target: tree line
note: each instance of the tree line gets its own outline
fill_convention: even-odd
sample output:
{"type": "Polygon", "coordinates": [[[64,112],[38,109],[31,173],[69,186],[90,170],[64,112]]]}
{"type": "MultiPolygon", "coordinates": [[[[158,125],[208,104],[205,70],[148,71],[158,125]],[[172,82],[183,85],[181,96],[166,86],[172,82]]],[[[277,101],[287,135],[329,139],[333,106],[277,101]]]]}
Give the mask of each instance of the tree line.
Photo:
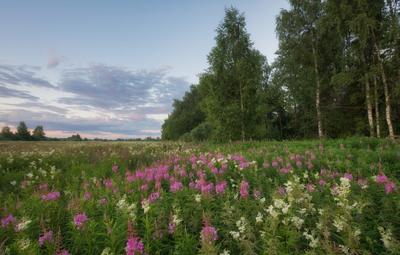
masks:
{"type": "Polygon", "coordinates": [[[254,46],[247,31],[244,15],[234,8],[226,9],[225,17],[216,30],[215,45],[208,56],[209,67],[200,76],[199,83],[192,86],[182,99],[174,100],[172,112],[165,121],[162,127],[162,140],[208,140],[225,141],[263,139],[294,139],[324,137],[336,138],[356,135],[393,138],[400,132],[400,21],[399,16],[400,0],[359,0],[355,1],[315,0],[311,1],[297,0],[289,0],[290,8],[281,11],[276,19],[276,32],[279,42],[276,60],[270,66],[265,58],[254,46]]]}
{"type": "Polygon", "coordinates": [[[70,137],[66,138],[52,138],[46,137],[43,126],[41,125],[36,126],[31,133],[28,128],[25,122],[21,121],[18,126],[16,130],[16,132],[12,132],[9,126],[4,126],[1,131],[0,136],[0,140],[13,140],[30,141],[34,141],[57,140],[80,141],[88,140],[86,138],[82,138],[79,134],[75,134],[70,137]]]}

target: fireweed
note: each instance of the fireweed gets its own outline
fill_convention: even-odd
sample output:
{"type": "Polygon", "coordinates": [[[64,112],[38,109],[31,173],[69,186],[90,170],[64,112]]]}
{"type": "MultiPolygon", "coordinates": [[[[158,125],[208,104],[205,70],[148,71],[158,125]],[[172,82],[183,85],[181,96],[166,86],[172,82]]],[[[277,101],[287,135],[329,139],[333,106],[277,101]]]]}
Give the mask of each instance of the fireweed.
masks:
{"type": "MultiPolygon", "coordinates": [[[[72,254],[139,254],[143,253],[208,254],[262,254],[264,250],[271,254],[306,254],[368,253],[372,254],[395,253],[399,248],[398,203],[399,195],[395,152],[400,150],[399,145],[383,140],[360,140],[346,141],[323,141],[321,148],[317,142],[293,142],[275,143],[255,142],[247,144],[203,145],[157,143],[91,144],[49,144],[50,148],[18,150],[8,147],[6,151],[0,146],[0,184],[2,206],[0,213],[0,240],[5,240],[3,248],[11,254],[57,254],[64,250],[72,254]],[[136,231],[127,235],[126,227],[129,220],[136,231]],[[213,221],[204,222],[203,214],[213,221]]],[[[43,146],[32,143],[26,146],[43,146]]]]}

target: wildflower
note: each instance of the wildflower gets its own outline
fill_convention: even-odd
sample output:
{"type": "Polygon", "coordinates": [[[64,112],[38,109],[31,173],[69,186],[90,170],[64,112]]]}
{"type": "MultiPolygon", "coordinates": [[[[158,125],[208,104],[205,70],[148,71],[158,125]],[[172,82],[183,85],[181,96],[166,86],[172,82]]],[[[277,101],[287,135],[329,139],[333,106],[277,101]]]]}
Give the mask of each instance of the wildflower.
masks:
{"type": "Polygon", "coordinates": [[[70,255],[70,253],[65,249],[62,250],[56,253],[56,255],[70,255]]]}
{"type": "Polygon", "coordinates": [[[300,217],[294,216],[291,219],[291,220],[296,228],[299,229],[300,229],[304,222],[304,220],[299,218],[300,217]]]}
{"type": "Polygon", "coordinates": [[[320,179],[318,183],[319,183],[320,186],[325,186],[326,185],[326,181],[322,179],[320,179]]]}
{"type": "Polygon", "coordinates": [[[386,194],[392,193],[395,190],[396,186],[394,182],[390,181],[388,182],[386,182],[385,185],[385,190],[386,194]]]}
{"type": "Polygon", "coordinates": [[[202,202],[201,201],[201,194],[196,194],[195,197],[195,201],[198,203],[202,202]]]}
{"type": "Polygon", "coordinates": [[[386,249],[392,250],[390,249],[394,246],[393,239],[393,235],[390,229],[385,230],[383,227],[379,226],[378,229],[381,236],[381,240],[383,243],[386,249]]]}
{"type": "Polygon", "coordinates": [[[141,203],[143,209],[145,214],[149,211],[150,207],[149,201],[147,199],[143,199],[141,203]]]}
{"type": "Polygon", "coordinates": [[[207,224],[202,228],[201,233],[201,239],[203,242],[211,244],[212,243],[218,239],[216,238],[218,238],[216,229],[214,227],[207,224]]]}
{"type": "Polygon", "coordinates": [[[117,173],[119,169],[118,165],[114,164],[112,167],[112,171],[115,173],[117,173]]]}
{"type": "Polygon", "coordinates": [[[86,214],[84,213],[79,213],[81,214],[76,214],[74,217],[74,223],[77,228],[78,229],[82,229],[84,225],[88,220],[88,218],[86,214]]]}
{"type": "Polygon", "coordinates": [[[171,192],[175,192],[181,190],[183,187],[182,183],[177,181],[173,181],[170,185],[170,188],[171,192]]]}
{"type": "Polygon", "coordinates": [[[286,194],[286,189],[284,187],[280,186],[278,188],[278,193],[282,196],[286,194]]]}
{"type": "Polygon", "coordinates": [[[5,228],[9,225],[12,224],[14,224],[15,220],[16,221],[15,217],[11,214],[10,214],[7,216],[2,218],[1,221],[2,227],[5,228]]]}
{"type": "Polygon", "coordinates": [[[240,238],[240,233],[236,231],[231,231],[229,232],[233,238],[237,240],[238,239],[240,238]]]}
{"type": "Polygon", "coordinates": [[[314,237],[314,235],[313,230],[311,234],[309,234],[306,230],[304,233],[303,231],[303,235],[309,242],[310,249],[311,248],[316,248],[318,245],[319,239],[314,237]]]}
{"type": "Polygon", "coordinates": [[[352,179],[353,181],[353,177],[351,173],[345,173],[344,176],[344,178],[346,178],[351,181],[352,179]]]}
{"type": "Polygon", "coordinates": [[[108,202],[106,198],[100,198],[102,199],[98,200],[98,202],[100,205],[104,205],[108,203],[106,202],[108,202]]]}
{"type": "Polygon", "coordinates": [[[210,183],[202,185],[201,186],[200,188],[202,193],[206,194],[211,193],[214,188],[214,187],[213,183],[210,183]]]}
{"type": "Polygon", "coordinates": [[[256,222],[259,223],[263,221],[263,214],[260,212],[259,211],[256,217],[256,222]]]}
{"type": "Polygon", "coordinates": [[[314,185],[309,183],[309,184],[306,185],[306,187],[307,191],[311,193],[315,191],[315,189],[314,185]]]}
{"type": "Polygon", "coordinates": [[[359,186],[363,189],[367,188],[368,187],[368,183],[367,179],[359,178],[357,182],[359,186]]]}
{"type": "Polygon", "coordinates": [[[222,253],[219,254],[221,255],[230,255],[230,252],[226,249],[224,249],[222,253]]]}
{"type": "Polygon", "coordinates": [[[16,226],[16,231],[20,231],[24,230],[28,227],[31,222],[31,220],[24,218],[23,218],[20,223],[19,222],[16,226]]]}
{"type": "Polygon", "coordinates": [[[46,194],[41,196],[42,201],[54,201],[59,199],[60,197],[60,192],[56,191],[51,191],[53,192],[50,192],[46,194]]]}
{"type": "Polygon", "coordinates": [[[113,183],[111,179],[105,179],[103,182],[106,188],[111,189],[112,189],[113,185],[113,183]]]}
{"type": "Polygon", "coordinates": [[[174,222],[170,222],[168,225],[168,232],[169,234],[173,234],[174,233],[176,228],[176,224],[174,222]]]}
{"type": "Polygon", "coordinates": [[[111,248],[109,247],[105,247],[107,248],[104,248],[101,254],[102,255],[113,255],[112,251],[111,253],[111,248]]]}
{"type": "Polygon", "coordinates": [[[383,174],[381,174],[381,173],[377,175],[376,178],[376,182],[379,184],[383,184],[387,182],[388,180],[387,176],[383,174]]]}
{"type": "Polygon", "coordinates": [[[26,238],[18,240],[18,245],[21,250],[25,250],[29,248],[31,244],[31,243],[30,239],[26,238]]]}
{"type": "Polygon", "coordinates": [[[159,199],[160,195],[160,193],[158,192],[154,192],[150,194],[148,198],[149,203],[152,203],[159,199]]]}
{"type": "Polygon", "coordinates": [[[130,255],[143,254],[144,252],[144,246],[140,238],[136,237],[132,237],[127,240],[127,241],[125,249],[126,253],[126,255],[130,255]]]}
{"type": "Polygon", "coordinates": [[[222,181],[224,182],[221,182],[215,185],[215,190],[217,194],[221,194],[224,193],[225,189],[227,185],[226,181],[222,181]]]}
{"type": "Polygon", "coordinates": [[[50,229],[50,231],[48,231],[44,233],[39,238],[39,246],[43,246],[46,242],[48,243],[52,242],[53,238],[53,233],[50,229]]]}
{"type": "Polygon", "coordinates": [[[248,188],[249,190],[249,183],[247,181],[243,180],[240,185],[240,195],[243,199],[244,198],[248,197],[249,193],[248,188]]]}
{"type": "Polygon", "coordinates": [[[85,192],[84,195],[84,200],[89,200],[91,197],[91,193],[89,192],[85,192]]]}

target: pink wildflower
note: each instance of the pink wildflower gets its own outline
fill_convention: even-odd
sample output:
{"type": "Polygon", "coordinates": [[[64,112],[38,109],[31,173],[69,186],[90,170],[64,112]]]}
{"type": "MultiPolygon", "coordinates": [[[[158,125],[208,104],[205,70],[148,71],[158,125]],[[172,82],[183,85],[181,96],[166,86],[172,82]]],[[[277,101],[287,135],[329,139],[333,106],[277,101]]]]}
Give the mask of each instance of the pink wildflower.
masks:
{"type": "Polygon", "coordinates": [[[7,228],[9,226],[7,225],[14,224],[16,220],[14,216],[11,214],[10,214],[7,216],[2,218],[1,220],[1,224],[3,228],[7,228]]]}
{"type": "Polygon", "coordinates": [[[159,199],[160,195],[160,193],[158,192],[154,192],[150,194],[148,198],[149,203],[152,203],[159,199]]]}
{"type": "Polygon", "coordinates": [[[58,254],[55,255],[70,255],[70,253],[65,249],[62,250],[56,253],[58,254]]]}
{"type": "Polygon", "coordinates": [[[169,234],[173,234],[175,232],[176,228],[176,224],[172,221],[170,221],[168,225],[168,232],[169,234]]]}
{"type": "Polygon", "coordinates": [[[58,200],[60,196],[60,192],[56,191],[51,191],[53,192],[50,192],[46,194],[41,196],[42,201],[53,201],[58,200]]]}
{"type": "Polygon", "coordinates": [[[183,187],[182,183],[178,181],[174,181],[170,184],[170,188],[171,192],[176,192],[182,189],[183,187]]]}
{"type": "Polygon", "coordinates": [[[132,237],[127,240],[126,247],[125,246],[126,255],[132,255],[143,254],[144,252],[144,245],[140,239],[141,238],[136,237],[132,237]]]}
{"type": "Polygon", "coordinates": [[[84,225],[88,220],[88,218],[86,214],[84,213],[80,213],[82,214],[76,214],[74,217],[74,223],[77,228],[77,229],[81,229],[85,226],[84,225]]]}
{"type": "Polygon", "coordinates": [[[53,233],[50,229],[50,231],[48,231],[44,233],[39,238],[39,246],[43,246],[47,241],[48,243],[52,241],[53,237],[53,233]]]}
{"type": "Polygon", "coordinates": [[[286,189],[284,187],[280,186],[278,188],[278,193],[282,196],[286,194],[286,189]]]}
{"type": "Polygon", "coordinates": [[[226,181],[222,181],[222,182],[216,184],[215,186],[215,190],[217,194],[221,194],[224,193],[225,189],[227,185],[226,181]]]}
{"type": "Polygon", "coordinates": [[[379,184],[383,184],[387,182],[388,180],[387,176],[383,174],[378,174],[376,177],[376,182],[379,184]]]}
{"type": "Polygon", "coordinates": [[[91,196],[91,193],[89,192],[85,192],[84,195],[84,200],[90,200],[91,196]]]}
{"type": "Polygon", "coordinates": [[[113,183],[111,179],[105,179],[103,182],[106,188],[111,189],[113,187],[113,183]]]}
{"type": "Polygon", "coordinates": [[[204,226],[201,231],[201,240],[206,243],[210,244],[217,240],[217,238],[218,238],[216,229],[212,226],[209,226],[208,224],[204,226]]]}
{"type": "Polygon", "coordinates": [[[115,173],[117,173],[119,169],[118,165],[114,164],[112,167],[112,171],[115,173]]]}
{"type": "Polygon", "coordinates": [[[385,190],[386,194],[392,193],[395,190],[396,186],[394,182],[390,181],[389,181],[385,183],[385,190]]]}
{"type": "Polygon", "coordinates": [[[247,181],[243,180],[240,185],[240,194],[242,198],[244,198],[248,197],[249,193],[249,183],[247,181]]]}
{"type": "Polygon", "coordinates": [[[306,185],[306,187],[307,191],[311,193],[315,191],[315,188],[313,184],[310,183],[306,185]]]}
{"type": "Polygon", "coordinates": [[[345,173],[344,176],[344,178],[346,178],[351,181],[352,179],[353,181],[353,177],[351,173],[345,173]]]}

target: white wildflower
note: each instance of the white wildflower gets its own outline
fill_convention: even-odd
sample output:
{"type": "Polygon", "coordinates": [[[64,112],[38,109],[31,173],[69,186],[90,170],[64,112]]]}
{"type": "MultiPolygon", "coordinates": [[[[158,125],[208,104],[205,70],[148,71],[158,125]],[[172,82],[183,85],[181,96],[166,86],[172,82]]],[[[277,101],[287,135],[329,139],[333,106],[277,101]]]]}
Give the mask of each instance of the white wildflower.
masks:
{"type": "Polygon", "coordinates": [[[263,214],[260,212],[259,211],[256,217],[256,222],[259,223],[263,221],[263,214]]]}

